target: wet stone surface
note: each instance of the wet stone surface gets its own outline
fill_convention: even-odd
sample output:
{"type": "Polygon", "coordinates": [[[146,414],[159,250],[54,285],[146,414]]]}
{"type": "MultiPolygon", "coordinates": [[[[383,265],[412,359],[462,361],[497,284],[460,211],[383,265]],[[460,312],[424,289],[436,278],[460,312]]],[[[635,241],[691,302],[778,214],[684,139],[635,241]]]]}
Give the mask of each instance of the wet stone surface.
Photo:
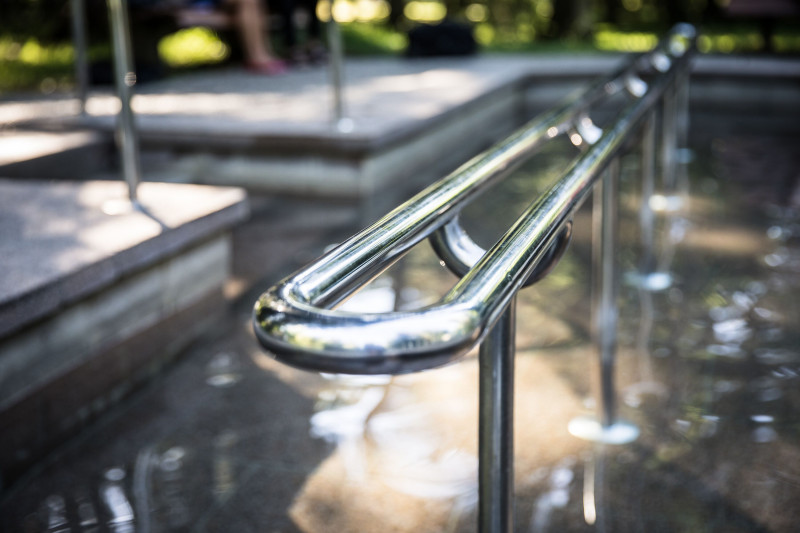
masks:
{"type": "MultiPolygon", "coordinates": [[[[552,275],[519,296],[516,395],[516,531],[790,532],[800,519],[800,349],[798,289],[800,266],[800,207],[794,139],[746,139],[717,135],[681,154],[689,162],[690,194],[680,202],[662,195],[651,202],[657,210],[655,265],[671,284],[656,291],[642,290],[622,275],[617,386],[620,416],[637,425],[642,435],[633,444],[592,445],[567,433],[568,421],[595,412],[594,353],[589,339],[590,201],[575,218],[574,243],[552,275]]],[[[258,292],[363,224],[345,208],[314,205],[294,220],[304,226],[278,222],[291,208],[267,200],[254,203],[255,217],[235,235],[234,303],[230,314],[167,373],[42,464],[4,494],[0,509],[2,531],[317,531],[400,532],[476,531],[477,487],[477,365],[474,355],[448,367],[410,376],[361,378],[311,374],[280,365],[259,349],[250,331],[249,308],[258,292]]],[[[455,280],[423,244],[346,305],[354,309],[412,308],[435,301],[455,280]]],[[[466,222],[495,236],[551,174],[575,153],[564,147],[543,153],[484,204],[470,210],[488,223],[466,222]]],[[[643,251],[635,208],[640,194],[636,153],[623,159],[620,267],[623,274],[637,270],[643,251]]]]}

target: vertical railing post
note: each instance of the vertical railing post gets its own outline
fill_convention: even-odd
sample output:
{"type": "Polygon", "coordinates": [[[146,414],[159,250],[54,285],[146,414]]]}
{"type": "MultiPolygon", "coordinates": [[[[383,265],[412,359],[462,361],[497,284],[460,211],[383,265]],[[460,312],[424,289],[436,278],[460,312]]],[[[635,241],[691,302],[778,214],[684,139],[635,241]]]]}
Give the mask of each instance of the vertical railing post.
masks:
{"type": "Polygon", "coordinates": [[[616,420],[616,403],[614,379],[614,372],[617,338],[617,302],[618,284],[616,255],[618,224],[618,208],[617,185],[619,177],[619,159],[614,157],[595,192],[593,214],[593,253],[592,322],[600,363],[600,391],[599,418],[604,429],[612,426],[616,420]]]}
{"type": "Polygon", "coordinates": [[[620,169],[619,157],[614,157],[593,192],[592,227],[593,256],[592,267],[592,335],[598,354],[598,380],[597,417],[579,417],[570,422],[568,428],[573,435],[595,442],[619,444],[630,442],[638,438],[639,432],[636,426],[618,419],[615,380],[618,310],[618,272],[616,259],[618,224],[618,185],[620,169]]]}
{"type": "Polygon", "coordinates": [[[71,0],[70,4],[71,12],[72,34],[74,53],[74,65],[75,73],[76,95],[79,101],[79,110],[80,114],[85,114],[89,86],[86,21],[85,0],[71,0]]]}
{"type": "Polygon", "coordinates": [[[131,43],[126,0],[107,0],[108,6],[112,37],[115,83],[121,106],[117,124],[117,141],[121,154],[123,176],[128,185],[129,199],[133,205],[137,203],[137,188],[140,181],[139,152],[138,141],[131,104],[131,90],[136,82],[136,77],[133,67],[131,43]]]}
{"type": "Polygon", "coordinates": [[[641,201],[639,217],[642,247],[642,255],[640,273],[642,284],[646,283],[646,278],[654,272],[655,267],[654,248],[655,218],[651,203],[655,190],[655,152],[656,148],[655,131],[655,114],[651,112],[643,125],[642,137],[641,158],[640,162],[641,168],[641,201]]]}
{"type": "Polygon", "coordinates": [[[514,479],[513,420],[515,333],[515,297],[480,346],[479,358],[479,533],[506,533],[513,530],[513,499],[514,479]]]}
{"type": "Polygon", "coordinates": [[[652,371],[649,359],[649,344],[653,323],[653,300],[652,291],[664,290],[673,284],[671,273],[659,269],[655,254],[655,214],[651,203],[655,192],[656,154],[656,113],[651,111],[645,120],[642,132],[641,163],[641,179],[642,185],[639,216],[642,249],[639,270],[636,278],[640,303],[639,327],[637,337],[637,350],[642,376],[650,386],[657,386],[652,380],[652,371]]]}
{"type": "Polygon", "coordinates": [[[343,90],[344,80],[344,72],[343,59],[344,53],[341,32],[339,26],[334,17],[334,1],[331,0],[330,5],[329,20],[327,26],[327,36],[330,55],[330,63],[329,68],[331,81],[333,121],[334,126],[339,130],[344,132],[348,132],[352,130],[353,125],[351,120],[345,116],[345,108],[343,90]]]}
{"type": "Polygon", "coordinates": [[[689,186],[687,165],[689,161],[689,144],[688,140],[689,130],[689,107],[690,69],[686,68],[685,72],[679,73],[676,79],[676,102],[675,106],[676,120],[676,138],[675,147],[677,154],[677,167],[676,171],[678,175],[676,179],[679,194],[685,197],[688,193],[689,186]]]}
{"type": "Polygon", "coordinates": [[[661,120],[662,124],[661,139],[661,156],[662,184],[665,196],[669,197],[675,192],[676,180],[676,146],[677,142],[676,99],[676,90],[673,85],[672,87],[667,88],[663,96],[661,111],[661,120]]]}
{"type": "Polygon", "coordinates": [[[655,239],[656,225],[654,209],[652,203],[655,196],[656,154],[656,112],[651,112],[645,121],[642,132],[641,163],[641,180],[642,186],[639,216],[642,250],[639,270],[636,274],[636,283],[642,290],[655,291],[663,290],[672,285],[672,275],[662,269],[655,255],[655,239]]]}

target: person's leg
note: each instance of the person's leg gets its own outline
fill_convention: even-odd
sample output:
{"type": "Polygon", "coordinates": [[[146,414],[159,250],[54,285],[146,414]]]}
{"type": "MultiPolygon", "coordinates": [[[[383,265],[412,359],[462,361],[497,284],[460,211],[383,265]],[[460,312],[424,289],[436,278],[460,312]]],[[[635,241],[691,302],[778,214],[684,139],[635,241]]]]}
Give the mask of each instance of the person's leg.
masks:
{"type": "Polygon", "coordinates": [[[246,62],[250,68],[262,70],[266,73],[278,73],[285,70],[285,65],[273,53],[269,39],[264,38],[266,31],[266,16],[260,7],[259,0],[232,0],[235,12],[235,21],[242,40],[246,62]]]}

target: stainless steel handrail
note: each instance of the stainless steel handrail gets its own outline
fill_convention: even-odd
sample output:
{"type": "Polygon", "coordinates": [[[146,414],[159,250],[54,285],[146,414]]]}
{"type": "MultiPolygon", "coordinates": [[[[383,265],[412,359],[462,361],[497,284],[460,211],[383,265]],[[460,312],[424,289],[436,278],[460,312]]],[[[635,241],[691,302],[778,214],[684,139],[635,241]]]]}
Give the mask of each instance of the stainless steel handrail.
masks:
{"type": "Polygon", "coordinates": [[[442,365],[466,353],[486,335],[543,256],[573,212],[583,202],[604,169],[679,72],[686,70],[694,31],[690,25],[677,25],[657,48],[614,76],[596,84],[583,94],[528,124],[515,134],[476,157],[310,265],[265,292],[255,304],[254,326],[258,340],[282,362],[307,369],[358,374],[395,374],[411,372],[442,365]],[[570,167],[563,177],[527,209],[508,232],[490,249],[438,303],[415,311],[359,314],[330,309],[401,257],[409,249],[455,217],[458,212],[498,180],[522,163],[539,143],[568,130],[583,111],[600,98],[625,88],[635,97],[612,126],[570,167]],[[647,84],[636,76],[644,59],[660,74],[647,84]]]}
{"type": "MultiPolygon", "coordinates": [[[[687,126],[666,115],[686,112],[690,49],[694,48],[694,28],[679,24],[652,53],[634,59],[619,72],[528,125],[450,174],[309,266],[265,292],[255,305],[254,320],[257,337],[279,360],[308,369],[350,373],[404,373],[440,365],[464,353],[479,341],[479,486],[478,523],[481,533],[513,531],[513,414],[515,295],[521,287],[542,277],[568,244],[572,215],[594,188],[593,227],[593,334],[598,348],[600,392],[598,419],[582,417],[570,422],[569,430],[577,435],[597,441],[620,444],[635,439],[639,429],[616,419],[614,381],[617,311],[616,307],[617,275],[615,256],[618,201],[616,186],[620,169],[618,154],[635,131],[642,130],[642,231],[652,233],[652,215],[648,203],[654,179],[656,103],[662,102],[661,164],[666,186],[676,186],[674,151],[687,126]],[[587,149],[549,190],[526,209],[513,226],[488,252],[479,247],[458,223],[459,210],[529,157],[542,142],[572,129],[587,149]],[[432,245],[449,268],[463,278],[438,303],[419,310],[405,313],[357,314],[329,309],[394,262],[411,247],[433,233],[432,245]],[[594,101],[624,89],[634,98],[605,131],[595,127],[584,113],[594,101]],[[639,77],[638,70],[649,64],[656,73],[648,84],[639,77]]],[[[652,253],[652,235],[644,237],[644,255],[652,253]]]]}

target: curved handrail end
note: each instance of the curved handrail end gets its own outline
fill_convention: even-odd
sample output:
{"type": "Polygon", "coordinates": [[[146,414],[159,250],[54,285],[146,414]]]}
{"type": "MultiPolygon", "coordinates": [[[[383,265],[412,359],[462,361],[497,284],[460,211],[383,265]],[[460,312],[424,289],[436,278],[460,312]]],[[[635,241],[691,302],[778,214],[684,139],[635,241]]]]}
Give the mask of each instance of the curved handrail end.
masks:
{"type": "Polygon", "coordinates": [[[273,357],[291,366],[317,371],[351,374],[403,374],[442,366],[461,357],[477,344],[482,336],[483,321],[476,310],[457,304],[445,304],[413,311],[375,314],[358,314],[335,310],[319,309],[301,302],[292,301],[286,286],[277,286],[267,291],[257,300],[253,314],[253,323],[256,336],[260,343],[273,357]]]}

